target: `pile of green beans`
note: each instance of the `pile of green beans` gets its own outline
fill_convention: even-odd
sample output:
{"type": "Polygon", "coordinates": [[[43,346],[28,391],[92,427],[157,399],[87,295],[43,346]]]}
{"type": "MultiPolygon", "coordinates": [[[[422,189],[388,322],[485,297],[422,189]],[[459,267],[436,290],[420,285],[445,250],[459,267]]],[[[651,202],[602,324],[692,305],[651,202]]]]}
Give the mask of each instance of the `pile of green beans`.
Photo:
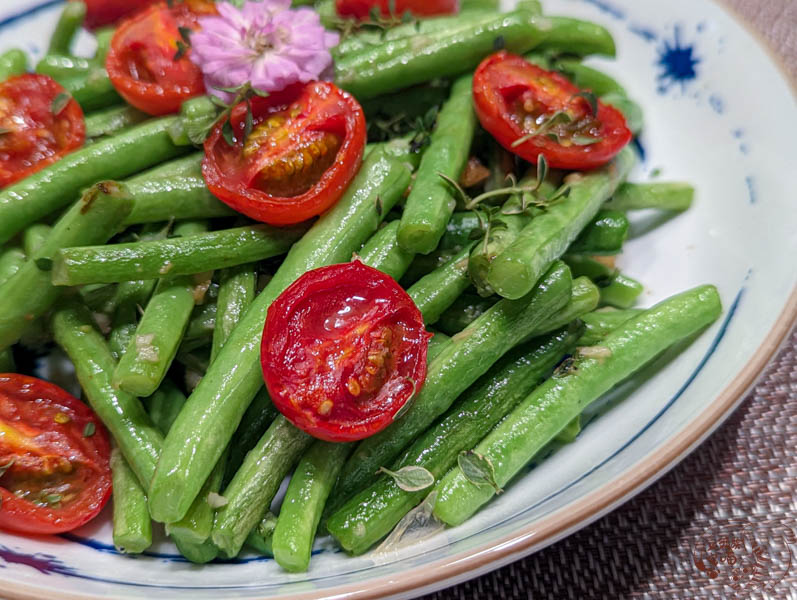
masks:
{"type": "MultiPolygon", "coordinates": [[[[635,210],[654,209],[673,217],[691,207],[696,190],[684,182],[628,182],[637,155],[627,146],[608,165],[586,172],[566,173],[515,161],[480,127],[472,97],[474,67],[499,47],[525,55],[529,61],[559,72],[621,111],[634,135],[643,128],[643,112],[615,78],[580,62],[587,55],[615,56],[615,41],[604,27],[576,19],[543,15],[538,0],[521,0],[513,11],[500,14],[495,0],[463,0],[461,14],[396,23],[382,31],[362,26],[333,49],[335,82],[363,102],[369,119],[416,123],[409,132],[371,137],[358,172],[336,205],[316,219],[286,228],[246,220],[212,195],[202,175],[202,142],[222,110],[207,96],[189,99],[177,114],[153,118],[122,102],[103,68],[113,30],[97,30],[97,53],[89,58],[72,55],[73,42],[87,11],[82,1],[67,2],[37,72],[52,76],[76,98],[85,112],[86,145],[0,192],[0,372],[14,371],[16,350],[31,343],[55,341],[72,362],[85,399],[112,435],[113,543],[120,552],[142,553],[152,544],[153,521],[159,522],[188,561],[203,563],[252,551],[270,555],[288,572],[307,571],[316,537],[327,532],[352,554],[366,553],[433,492],[435,517],[449,526],[464,522],[552,441],[568,443],[579,437],[582,410],[668,347],[708,326],[722,311],[716,288],[702,285],[645,309],[635,307],[644,286],[618,269],[635,210]],[[359,442],[334,443],[313,438],[276,410],[263,383],[259,344],[271,302],[308,270],[358,259],[402,283],[430,330],[426,380],[404,411],[387,428],[359,442]],[[491,481],[474,481],[459,461],[474,452],[492,466],[491,481]],[[409,490],[394,474],[404,469],[423,469],[429,477],[428,486],[409,490]],[[291,476],[279,512],[272,505],[286,476],[291,476]],[[462,176],[481,163],[481,180],[462,176]]],[[[23,50],[0,53],[0,81],[27,71],[30,61],[23,50]]],[[[316,5],[324,23],[340,24],[330,0],[316,5]]]]}

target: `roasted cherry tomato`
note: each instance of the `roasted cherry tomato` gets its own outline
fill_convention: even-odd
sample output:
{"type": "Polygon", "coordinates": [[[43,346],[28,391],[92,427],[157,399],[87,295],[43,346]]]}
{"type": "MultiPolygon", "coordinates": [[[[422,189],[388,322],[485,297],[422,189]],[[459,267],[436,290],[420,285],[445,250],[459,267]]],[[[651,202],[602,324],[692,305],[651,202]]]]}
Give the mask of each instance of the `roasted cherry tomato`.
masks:
{"type": "Polygon", "coordinates": [[[186,3],[175,4],[172,8],[160,3],[123,21],[114,34],[106,61],[106,68],[112,84],[122,97],[135,107],[151,115],[161,115],[177,111],[184,100],[204,93],[205,89],[201,70],[189,58],[190,49],[186,44],[181,31],[198,29],[196,12],[186,3]]]}
{"type": "MultiPolygon", "coordinates": [[[[394,13],[399,16],[407,12],[420,16],[451,14],[457,13],[459,9],[459,0],[395,0],[394,13]]],[[[390,0],[336,0],[336,10],[339,15],[361,19],[367,18],[374,7],[379,8],[383,16],[390,16],[390,0]]]]}
{"type": "Polygon", "coordinates": [[[406,292],[391,277],[358,261],[320,268],[307,272],[286,289],[271,305],[268,311],[261,347],[261,359],[265,381],[274,404],[294,425],[318,438],[329,441],[354,441],[373,435],[390,424],[396,414],[421,388],[425,380],[428,338],[420,312],[406,292]]]}
{"type": "Polygon", "coordinates": [[[126,0],[123,2],[119,0],[83,0],[86,5],[86,11],[85,26],[91,29],[114,23],[123,17],[134,13],[154,3],[157,0],[126,0]]]}
{"type": "Polygon", "coordinates": [[[60,85],[48,76],[35,74],[25,74],[9,78],[0,84],[0,188],[27,176],[58,160],[64,155],[82,145],[85,137],[85,126],[81,108],[60,85]]]}
{"type": "Polygon", "coordinates": [[[365,144],[366,128],[362,108],[352,96],[328,82],[311,82],[307,84],[296,84],[266,97],[254,97],[251,101],[251,132],[246,136],[248,103],[242,103],[233,108],[228,125],[220,123],[212,130],[204,145],[205,155],[202,166],[204,178],[211,192],[235,210],[256,220],[276,225],[294,224],[320,214],[338,201],[359,168],[365,144]]]}
{"type": "Polygon", "coordinates": [[[110,448],[108,434],[90,408],[57,386],[35,378],[17,374],[0,374],[0,506],[0,529],[33,534],[52,534],[72,530],[94,518],[106,503],[111,493],[110,448]]]}
{"type": "Polygon", "coordinates": [[[503,51],[487,57],[476,70],[473,83],[473,95],[476,112],[483,127],[506,149],[534,164],[542,153],[551,167],[564,169],[585,170],[601,166],[615,156],[631,139],[632,135],[619,111],[596,100],[594,106],[586,95],[579,95],[581,90],[560,74],[542,69],[519,56],[503,51]]]}

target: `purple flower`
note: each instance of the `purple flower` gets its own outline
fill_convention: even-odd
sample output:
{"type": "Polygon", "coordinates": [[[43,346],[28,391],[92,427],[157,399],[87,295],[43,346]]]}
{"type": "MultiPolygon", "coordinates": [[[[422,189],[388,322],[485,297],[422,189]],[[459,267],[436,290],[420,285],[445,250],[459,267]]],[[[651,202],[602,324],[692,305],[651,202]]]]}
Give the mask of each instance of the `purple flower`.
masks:
{"type": "Polygon", "coordinates": [[[311,81],[331,77],[333,62],[329,49],[338,43],[339,36],[324,29],[316,12],[309,8],[290,9],[290,0],[264,0],[260,2],[248,1],[239,9],[227,2],[216,3],[219,16],[206,16],[199,19],[201,29],[191,35],[191,59],[202,70],[207,91],[231,102],[234,95],[214,89],[238,87],[250,81],[253,87],[267,92],[278,91],[293,83],[311,81]]]}

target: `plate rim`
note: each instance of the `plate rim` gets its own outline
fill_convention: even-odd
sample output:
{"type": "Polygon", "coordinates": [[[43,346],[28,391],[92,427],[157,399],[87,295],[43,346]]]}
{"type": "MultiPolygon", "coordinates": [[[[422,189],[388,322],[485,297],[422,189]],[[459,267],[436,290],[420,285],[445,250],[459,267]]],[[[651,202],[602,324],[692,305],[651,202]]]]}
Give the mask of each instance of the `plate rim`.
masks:
{"type": "MultiPolygon", "coordinates": [[[[764,374],[766,368],[797,326],[797,286],[794,286],[774,323],[759,346],[733,379],[693,421],[670,440],[666,448],[648,457],[609,483],[543,518],[501,538],[424,565],[401,572],[400,580],[389,574],[369,581],[367,590],[354,583],[292,595],[292,600],[330,600],[342,598],[349,600],[371,600],[391,598],[411,598],[445,588],[474,578],[532,554],[585,527],[614,510],[657,481],[684,459],[724,423],[744,399],[747,393],[764,374]]],[[[751,36],[779,71],[797,102],[797,80],[791,74],[783,57],[771,47],[764,35],[724,0],[709,0],[727,14],[751,36]]],[[[46,589],[38,586],[3,581],[8,600],[78,600],[93,596],[46,589]]],[[[254,596],[252,600],[269,600],[270,596],[254,596]]]]}

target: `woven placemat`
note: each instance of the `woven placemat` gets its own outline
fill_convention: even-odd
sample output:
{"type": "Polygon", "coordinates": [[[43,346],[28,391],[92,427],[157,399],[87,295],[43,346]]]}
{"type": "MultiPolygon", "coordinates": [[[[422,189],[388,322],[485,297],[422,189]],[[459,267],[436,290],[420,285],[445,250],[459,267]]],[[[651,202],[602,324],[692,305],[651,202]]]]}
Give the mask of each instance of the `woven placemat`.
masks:
{"type": "Polygon", "coordinates": [[[797,335],[795,329],[789,342],[767,369],[765,376],[725,424],[669,474],[614,512],[573,535],[536,554],[474,580],[424,597],[428,600],[513,600],[533,598],[579,599],[596,598],[797,598],[797,335]]]}

